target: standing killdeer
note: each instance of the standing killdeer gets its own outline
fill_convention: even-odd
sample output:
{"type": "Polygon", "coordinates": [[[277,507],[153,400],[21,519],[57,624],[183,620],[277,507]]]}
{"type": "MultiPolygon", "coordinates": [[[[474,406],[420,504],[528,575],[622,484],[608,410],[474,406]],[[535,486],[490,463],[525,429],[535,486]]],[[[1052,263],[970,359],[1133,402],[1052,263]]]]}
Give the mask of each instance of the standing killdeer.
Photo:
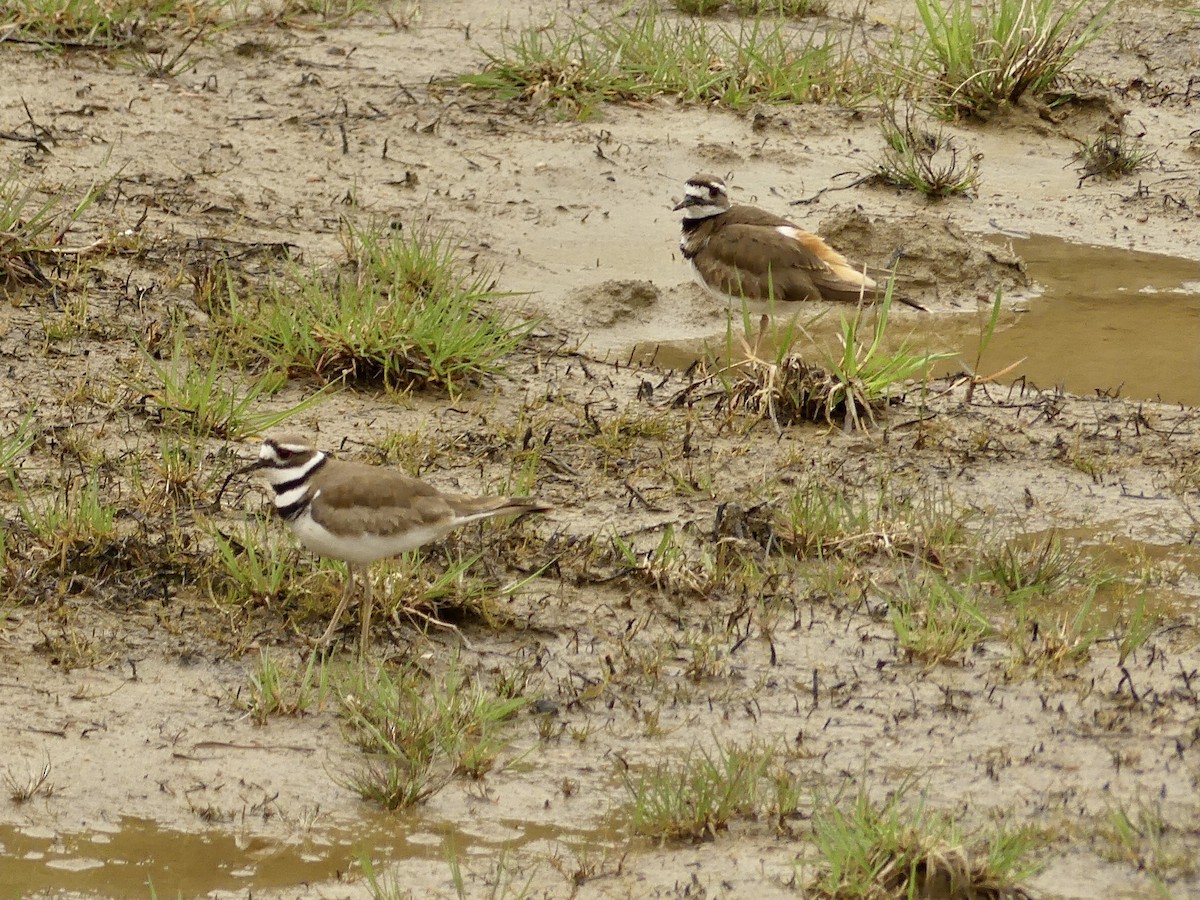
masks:
{"type": "Polygon", "coordinates": [[[241,472],[262,470],[274,493],[274,506],[305,547],[317,554],[346,562],[349,570],[343,596],[319,644],[328,643],[351,597],[356,573],[365,584],[361,621],[361,654],[367,655],[372,597],[368,567],[371,563],[418,548],[467,523],[496,516],[520,516],[552,510],[549,505],[532,498],[488,497],[475,498],[441,492],[428,484],[391,469],[332,458],[301,437],[289,434],[265,438],[256,461],[241,472]]]}
{"type": "MultiPolygon", "coordinates": [[[[698,281],[715,296],[737,305],[744,301],[875,301],[884,295],[873,278],[854,268],[844,256],[826,244],[821,238],[772,213],[751,206],[732,205],[725,182],[718,176],[697,174],[686,182],[684,199],[673,208],[684,212],[680,248],[698,281]]],[[[892,298],[918,309],[925,309],[915,302],[896,296],[892,298]]]]}

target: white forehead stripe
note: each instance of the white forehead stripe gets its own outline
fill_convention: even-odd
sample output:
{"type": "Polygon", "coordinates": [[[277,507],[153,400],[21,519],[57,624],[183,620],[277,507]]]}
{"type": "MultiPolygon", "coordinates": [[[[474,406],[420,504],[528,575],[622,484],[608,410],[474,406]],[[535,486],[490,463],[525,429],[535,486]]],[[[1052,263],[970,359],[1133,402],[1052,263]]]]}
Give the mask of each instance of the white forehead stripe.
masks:
{"type": "Polygon", "coordinates": [[[277,459],[279,450],[289,451],[294,454],[299,454],[304,453],[312,449],[308,445],[292,443],[265,443],[261,446],[259,455],[260,459],[277,459]]]}

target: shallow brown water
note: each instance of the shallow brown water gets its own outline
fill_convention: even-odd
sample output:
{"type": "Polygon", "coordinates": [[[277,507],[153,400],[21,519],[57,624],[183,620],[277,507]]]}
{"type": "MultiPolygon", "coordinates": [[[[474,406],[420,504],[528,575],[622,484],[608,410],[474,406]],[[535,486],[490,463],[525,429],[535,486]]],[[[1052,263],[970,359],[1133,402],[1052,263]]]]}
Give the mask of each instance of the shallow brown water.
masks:
{"type": "Polygon", "coordinates": [[[467,825],[448,830],[444,822],[426,823],[419,812],[391,813],[363,805],[361,819],[351,824],[315,827],[303,841],[283,842],[214,828],[196,832],[175,831],[143,818],[123,817],[118,827],[68,833],[0,825],[0,895],[11,896],[41,891],[65,891],[104,896],[147,896],[151,888],[156,896],[200,896],[215,891],[253,890],[259,891],[341,880],[366,857],[379,868],[407,860],[429,860],[441,865],[448,857],[512,850],[569,839],[575,847],[602,849],[615,843],[615,834],[608,831],[575,831],[536,823],[506,822],[503,838],[484,838],[467,825]]]}
{"type": "MultiPolygon", "coordinates": [[[[1026,261],[1031,276],[1043,292],[1025,302],[1023,312],[1003,312],[981,358],[979,352],[990,310],[982,306],[976,315],[923,316],[901,308],[893,313],[884,347],[893,351],[906,341],[912,350],[957,353],[934,369],[939,376],[970,369],[1003,385],[1021,379],[1042,389],[1056,386],[1084,396],[1098,392],[1130,398],[1200,405],[1200,262],[1149,253],[1078,244],[1052,237],[1037,236],[1012,240],[1013,249],[1026,261]]],[[[723,357],[729,342],[725,333],[707,339],[636,345],[631,361],[684,368],[711,351],[723,357]]],[[[837,333],[844,311],[827,311],[822,314],[803,313],[798,320],[813,340],[800,339],[798,349],[819,361],[837,347],[837,333]]],[[[733,315],[735,355],[742,342],[743,324],[740,314],[733,315]]],[[[776,316],[774,334],[781,333],[783,316],[776,316]]]]}
{"type": "Polygon", "coordinates": [[[67,834],[0,826],[0,892],[69,891],[107,896],[147,896],[151,887],[158,896],[198,896],[214,890],[285,887],[304,882],[332,880],[349,868],[360,848],[370,854],[380,834],[326,832],[304,844],[284,844],[257,838],[240,839],[229,831],[212,829],[196,833],[166,829],[149,820],[125,817],[117,829],[67,834]]]}
{"type": "MultiPolygon", "coordinates": [[[[1089,621],[1106,629],[1116,625],[1141,603],[1146,613],[1154,617],[1173,618],[1194,615],[1197,611],[1195,589],[1200,583],[1200,549],[1185,539],[1172,543],[1139,540],[1126,534],[1128,523],[1114,520],[1080,527],[1057,527],[1049,530],[1029,532],[1017,538],[1029,548],[1041,548],[1049,542],[1060,541],[1069,559],[1078,551],[1080,561],[1098,566],[1098,573],[1110,573],[1113,579],[1101,584],[1090,612],[1089,621]]],[[[1052,602],[1062,604],[1060,597],[1052,602]]]]}
{"type": "Polygon", "coordinates": [[[1120,396],[1192,405],[1200,404],[1200,262],[1141,252],[1075,244],[1056,238],[1041,236],[1012,241],[1015,251],[1026,261],[1031,277],[1045,288],[1044,294],[1031,302],[1012,327],[998,330],[984,355],[980,372],[1001,368],[1016,360],[1026,358],[1012,376],[1022,376],[1041,387],[1060,385],[1071,393],[1118,392],[1120,396]]]}

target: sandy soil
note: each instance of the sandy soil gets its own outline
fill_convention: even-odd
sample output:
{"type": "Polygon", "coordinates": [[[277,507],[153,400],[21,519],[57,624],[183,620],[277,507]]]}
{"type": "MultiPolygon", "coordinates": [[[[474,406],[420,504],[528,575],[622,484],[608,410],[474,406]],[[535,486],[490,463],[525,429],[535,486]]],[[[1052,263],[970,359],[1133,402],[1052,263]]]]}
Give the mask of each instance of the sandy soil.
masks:
{"type": "MultiPolygon", "coordinates": [[[[130,390],[146,363],[138,344],[178,323],[206,329],[186,274],[218,254],[240,255],[251,284],[272,262],[251,247],[287,244],[313,264],[337,261],[342,218],[451,229],[465,257],[495,268],[498,286],[543,323],[510,372],[459,398],[342,391],[299,422],[345,454],[369,459],[387,434],[414,432],[425,449],[423,473],[443,487],[493,491],[519,468],[524,434],[544,443],[537,491],[558,508],[547,520],[524,523],[519,554],[498,530],[482,536],[487,573],[501,585],[548,561],[556,564],[518,592],[494,600],[498,621],[461,620],[466,639],[397,622],[379,629],[378,653],[441,672],[452,652],[482,682],[516,671],[554,712],[517,718],[499,766],[482,780],[455,779],[415,812],[383,813],[338,782],[361,755],[343,734],[333,699],[309,715],[254,724],[240,704],[261,647],[290,662],[304,655],[293,614],[250,599],[233,609],[169,573],[23,579],[37,559],[11,561],[0,635],[0,763],[18,783],[49,760],[54,791],[21,804],[0,799],[0,883],[8,891],[144,897],[148,871],[161,895],[367,897],[356,854],[374,856],[412,896],[454,896],[446,847],[462,858],[467,896],[519,895],[600,897],[795,896],[817,865],[803,812],[786,822],[740,821],[708,843],[660,846],[629,833],[622,776],[719,742],[759,739],[789,748],[788,769],[814,791],[862,785],[880,798],[908,778],[968,831],[1007,822],[1044,829],[1031,892],[1050,897],[1141,897],[1155,888],[1153,864],[1113,851],[1103,835],[1112,810],[1153,806],[1170,828],[1163,839],[1182,859],[1200,854],[1197,603],[1200,598],[1200,420],[1195,409],[989,385],[966,404],[963,381],[946,380],[888,410],[870,435],[822,427],[736,427],[709,402],[675,403],[689,383],[680,370],[627,364],[636,345],[722,336],[727,314],[691,283],[676,250],[681,181],[698,169],[730,174],[736,198],[786,212],[860,261],[880,265],[903,243],[914,282],[936,317],[971,316],[1002,282],[1019,305],[1035,303],[1018,259],[982,238],[1032,234],[1200,261],[1196,91],[1200,21],[1164,4],[1120,4],[1114,26],[1076,66],[1101,99],[1061,111],[1019,109],[1003,120],[950,129],[983,157],[980,196],[934,204],[881,186],[838,189],[869,170],[879,139],[874,113],[805,106],[741,115],[672,102],[610,107],[586,124],[445,86],[437,80],[480,67],[504,23],[544,22],[567,4],[428,3],[408,30],[368,21],[335,28],[222,32],[195,49],[196,68],[174,79],[151,79],[102,55],[0,43],[0,131],[33,135],[22,100],[46,145],[4,144],[23,182],[78,198],[94,180],[115,179],[65,243],[109,242],[117,251],[89,276],[88,330],[67,342],[47,339],[56,299],[34,291],[0,305],[1,404],[8,434],[34,406],[39,440],[18,466],[23,489],[49,494],[80,474],[80,446],[112,459],[159,453],[154,421],[130,390]],[[732,549],[766,560],[761,512],[806,478],[896,497],[938,497],[974,531],[1008,537],[1059,530],[1130,577],[1144,569],[1160,620],[1150,639],[1126,660],[1117,646],[1127,609],[1092,611],[1106,635],[1083,660],[1051,668],[1015,664],[1009,643],[987,640],[946,666],[909,660],[898,646],[885,599],[916,563],[876,548],[871,562],[831,562],[753,598],[696,583],[701,557],[732,549]],[[1158,155],[1137,178],[1080,183],[1070,157],[1078,142],[1122,118],[1158,155]],[[658,580],[589,551],[591,535],[613,531],[645,555],[669,525],[688,535],[691,565],[658,580]],[[179,846],[206,866],[183,874],[179,846]]],[[[264,512],[260,493],[240,484],[222,508],[195,513],[229,527],[264,512]]],[[[1200,896],[1196,866],[1173,865],[1162,880],[1171,897],[1200,896]]],[[[224,474],[254,447],[212,445],[210,466],[224,474]]],[[[888,28],[900,14],[887,4],[871,10],[871,27],[888,28]]],[[[20,530],[16,493],[3,496],[7,529],[20,530]]],[[[448,554],[476,552],[480,534],[452,539],[448,554]]],[[[834,2],[827,28],[846,23],[852,7],[834,2]]],[[[315,388],[296,382],[277,399],[286,405],[315,388]]],[[[899,311],[904,327],[922,327],[918,312],[899,311]]],[[[294,554],[298,580],[313,561],[294,554]]]]}

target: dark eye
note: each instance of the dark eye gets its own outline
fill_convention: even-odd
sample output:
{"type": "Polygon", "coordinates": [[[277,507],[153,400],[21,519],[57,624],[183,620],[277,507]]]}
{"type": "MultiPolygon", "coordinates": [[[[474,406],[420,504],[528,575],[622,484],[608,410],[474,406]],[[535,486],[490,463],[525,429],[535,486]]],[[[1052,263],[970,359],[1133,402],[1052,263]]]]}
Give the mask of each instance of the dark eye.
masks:
{"type": "Polygon", "coordinates": [[[293,450],[283,447],[276,447],[276,456],[281,461],[286,461],[292,458],[295,454],[293,450]]]}

